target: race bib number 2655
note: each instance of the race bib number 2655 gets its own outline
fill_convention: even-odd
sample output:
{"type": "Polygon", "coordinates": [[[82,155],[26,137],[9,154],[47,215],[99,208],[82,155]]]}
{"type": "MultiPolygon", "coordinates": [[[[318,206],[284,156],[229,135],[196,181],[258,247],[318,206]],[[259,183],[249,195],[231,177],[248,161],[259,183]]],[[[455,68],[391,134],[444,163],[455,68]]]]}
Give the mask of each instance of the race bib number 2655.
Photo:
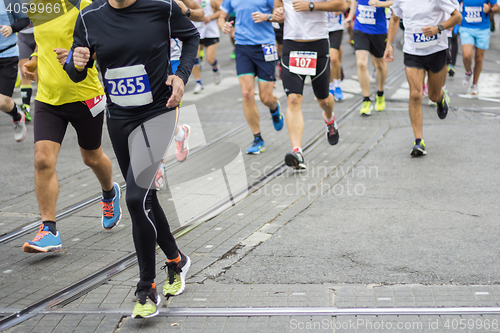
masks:
{"type": "Polygon", "coordinates": [[[148,76],[146,71],[144,65],[135,65],[120,68],[108,69],[107,70],[104,76],[108,94],[112,102],[120,106],[128,107],[129,106],[142,106],[153,102],[153,99],[148,76]]]}

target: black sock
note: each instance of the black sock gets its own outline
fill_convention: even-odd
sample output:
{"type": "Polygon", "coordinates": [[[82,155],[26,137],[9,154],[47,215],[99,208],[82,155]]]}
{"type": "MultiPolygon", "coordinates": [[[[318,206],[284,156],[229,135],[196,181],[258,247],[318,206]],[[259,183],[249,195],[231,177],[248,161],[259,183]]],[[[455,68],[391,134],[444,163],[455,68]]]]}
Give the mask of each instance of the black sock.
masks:
{"type": "Polygon", "coordinates": [[[416,140],[415,138],[415,144],[418,145],[419,145],[422,139],[421,138],[417,138],[416,140]]]}
{"type": "Polygon", "coordinates": [[[270,107],[270,112],[273,113],[277,111],[278,109],[278,105],[277,103],[274,109],[271,109],[270,107]]]}
{"type": "Polygon", "coordinates": [[[381,91],[377,91],[377,96],[380,97],[384,95],[384,91],[383,90],[381,91]]]}
{"type": "Polygon", "coordinates": [[[102,195],[104,200],[109,200],[114,198],[116,194],[116,192],[114,186],[113,186],[111,190],[108,191],[102,190],[102,195]]]}
{"type": "Polygon", "coordinates": [[[32,89],[31,87],[29,88],[21,88],[21,92],[22,102],[23,104],[30,105],[31,98],[32,94],[32,89]]]}
{"type": "Polygon", "coordinates": [[[364,97],[363,100],[364,103],[366,101],[370,102],[370,97],[368,96],[369,97],[364,97]]]}
{"type": "Polygon", "coordinates": [[[15,104],[14,103],[14,108],[9,112],[7,113],[12,117],[14,121],[20,121],[22,118],[23,117],[19,114],[17,105],[15,104]]]}
{"type": "Polygon", "coordinates": [[[43,221],[44,226],[48,227],[50,232],[55,235],[57,234],[56,223],[55,221],[43,221]]]}
{"type": "Polygon", "coordinates": [[[260,132],[256,134],[254,134],[254,139],[258,139],[257,138],[261,140],[263,140],[263,139],[260,132]]]}

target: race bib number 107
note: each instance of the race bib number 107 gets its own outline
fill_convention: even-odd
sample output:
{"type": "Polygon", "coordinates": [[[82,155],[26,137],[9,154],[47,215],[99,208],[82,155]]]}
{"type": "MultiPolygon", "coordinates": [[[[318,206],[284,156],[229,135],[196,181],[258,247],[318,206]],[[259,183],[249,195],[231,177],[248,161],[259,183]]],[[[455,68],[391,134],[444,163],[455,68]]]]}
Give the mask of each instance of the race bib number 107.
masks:
{"type": "Polygon", "coordinates": [[[154,101],[153,99],[148,76],[146,71],[144,65],[135,65],[133,66],[124,67],[112,69],[108,69],[104,75],[108,94],[112,102],[120,106],[128,107],[129,106],[141,106],[149,104],[154,101]]]}
{"type": "Polygon", "coordinates": [[[305,51],[291,51],[289,59],[289,68],[290,72],[301,75],[306,75],[315,76],[316,74],[317,56],[317,52],[305,51]]]}

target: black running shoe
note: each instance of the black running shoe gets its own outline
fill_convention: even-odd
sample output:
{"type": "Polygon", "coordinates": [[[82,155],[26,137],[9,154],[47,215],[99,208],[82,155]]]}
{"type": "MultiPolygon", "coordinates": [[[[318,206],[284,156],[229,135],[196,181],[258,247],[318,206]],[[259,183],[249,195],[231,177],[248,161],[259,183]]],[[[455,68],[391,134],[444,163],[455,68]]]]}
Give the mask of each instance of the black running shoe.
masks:
{"type": "Polygon", "coordinates": [[[338,143],[339,139],[339,134],[337,124],[335,120],[331,121],[333,122],[328,123],[324,117],[327,129],[326,134],[327,139],[330,145],[335,145],[338,143]]]}
{"type": "Polygon", "coordinates": [[[443,92],[444,92],[442,101],[437,103],[437,113],[439,118],[441,119],[445,119],[448,113],[449,107],[448,103],[450,102],[450,98],[449,96],[446,88],[443,88],[443,92]]]}
{"type": "Polygon", "coordinates": [[[296,148],[290,152],[287,153],[285,157],[285,162],[287,166],[292,167],[297,170],[302,170],[306,169],[306,167],[302,153],[296,148]]]}
{"type": "Polygon", "coordinates": [[[410,153],[412,155],[410,156],[416,157],[426,155],[425,144],[423,139],[421,140],[416,140],[414,143],[414,145],[410,153]],[[416,142],[419,141],[418,143],[416,142]]]}

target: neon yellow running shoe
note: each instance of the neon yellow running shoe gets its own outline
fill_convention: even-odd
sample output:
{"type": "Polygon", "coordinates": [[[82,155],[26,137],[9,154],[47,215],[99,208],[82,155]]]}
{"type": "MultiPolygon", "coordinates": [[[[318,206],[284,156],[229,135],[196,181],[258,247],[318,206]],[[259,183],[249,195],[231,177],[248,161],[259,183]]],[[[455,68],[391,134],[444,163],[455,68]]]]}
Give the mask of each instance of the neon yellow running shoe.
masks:
{"type": "Polygon", "coordinates": [[[379,112],[384,110],[386,106],[385,98],[385,94],[381,96],[376,95],[376,101],[375,110],[379,112]]]}
{"type": "Polygon", "coordinates": [[[360,114],[363,116],[367,116],[371,115],[371,111],[373,108],[371,101],[363,101],[363,103],[362,107],[360,111],[360,114]]]}
{"type": "Polygon", "coordinates": [[[171,262],[167,262],[165,266],[162,267],[162,269],[167,269],[167,279],[163,288],[163,292],[166,297],[175,296],[180,295],[184,291],[185,287],[185,282],[186,278],[191,262],[190,258],[179,251],[180,256],[181,254],[181,259],[179,263],[171,262]]]}
{"type": "Polygon", "coordinates": [[[139,296],[135,306],[133,310],[132,318],[147,318],[156,316],[159,312],[156,307],[161,303],[161,297],[157,294],[155,282],[154,284],[147,286],[143,286],[140,281],[135,294],[139,296]]]}

